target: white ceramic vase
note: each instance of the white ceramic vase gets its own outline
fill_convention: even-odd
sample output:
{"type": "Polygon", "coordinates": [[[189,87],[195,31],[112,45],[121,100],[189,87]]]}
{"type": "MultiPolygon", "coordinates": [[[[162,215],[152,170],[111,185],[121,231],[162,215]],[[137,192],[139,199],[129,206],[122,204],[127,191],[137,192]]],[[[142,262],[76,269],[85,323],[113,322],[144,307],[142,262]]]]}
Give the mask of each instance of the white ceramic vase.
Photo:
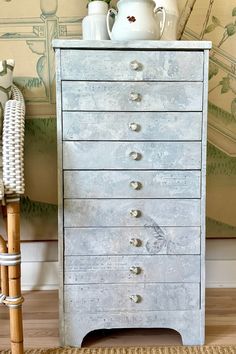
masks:
{"type": "MultiPolygon", "coordinates": [[[[163,7],[164,5],[166,12],[166,21],[164,31],[161,39],[164,40],[176,40],[177,38],[177,29],[180,13],[179,15],[178,3],[177,5],[177,0],[154,0],[156,4],[156,7],[163,7]]],[[[162,21],[162,19],[160,16],[160,21],[162,21]]]]}
{"type": "Polygon", "coordinates": [[[108,4],[105,2],[101,0],[96,0],[98,1],[91,1],[88,5],[88,16],[85,17],[82,22],[82,31],[83,39],[86,40],[105,40],[109,39],[109,37],[106,24],[106,17],[108,10],[108,4]]]}
{"type": "Polygon", "coordinates": [[[165,8],[161,7],[155,8],[155,2],[152,0],[119,0],[117,4],[118,11],[110,9],[107,16],[107,26],[110,38],[113,40],[156,40],[161,39],[165,25],[165,8]],[[115,15],[115,22],[112,29],[110,29],[109,22],[111,14],[115,15]],[[158,12],[162,13],[162,20],[161,22],[157,16],[158,12]]]}

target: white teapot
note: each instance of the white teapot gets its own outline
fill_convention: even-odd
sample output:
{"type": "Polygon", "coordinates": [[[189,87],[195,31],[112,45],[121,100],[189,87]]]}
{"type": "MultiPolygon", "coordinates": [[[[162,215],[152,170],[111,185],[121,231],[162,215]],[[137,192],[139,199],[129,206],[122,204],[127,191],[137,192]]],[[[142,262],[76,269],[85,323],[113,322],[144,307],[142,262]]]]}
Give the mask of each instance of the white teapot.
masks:
{"type": "Polygon", "coordinates": [[[116,10],[112,9],[109,10],[107,16],[107,28],[109,35],[112,40],[157,40],[161,38],[164,30],[165,26],[166,13],[164,8],[162,7],[155,8],[156,4],[153,0],[120,0],[117,4],[118,12],[116,10]],[[115,21],[112,30],[110,28],[110,17],[113,13],[115,16],[115,21]],[[156,13],[162,12],[163,19],[161,22],[156,13]]]}

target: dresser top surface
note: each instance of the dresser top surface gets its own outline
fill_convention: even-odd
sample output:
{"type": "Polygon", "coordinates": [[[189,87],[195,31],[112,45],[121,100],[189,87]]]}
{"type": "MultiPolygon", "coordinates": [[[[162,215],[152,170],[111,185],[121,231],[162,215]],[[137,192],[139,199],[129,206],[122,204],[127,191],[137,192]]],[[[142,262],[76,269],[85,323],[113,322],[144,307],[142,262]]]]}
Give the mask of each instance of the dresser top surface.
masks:
{"type": "Polygon", "coordinates": [[[124,41],[98,40],[82,40],[68,39],[64,40],[60,39],[55,39],[52,43],[54,48],[69,49],[119,49],[121,50],[126,49],[131,49],[162,50],[202,50],[211,49],[212,45],[211,41],[174,41],[146,40],[124,41]]]}

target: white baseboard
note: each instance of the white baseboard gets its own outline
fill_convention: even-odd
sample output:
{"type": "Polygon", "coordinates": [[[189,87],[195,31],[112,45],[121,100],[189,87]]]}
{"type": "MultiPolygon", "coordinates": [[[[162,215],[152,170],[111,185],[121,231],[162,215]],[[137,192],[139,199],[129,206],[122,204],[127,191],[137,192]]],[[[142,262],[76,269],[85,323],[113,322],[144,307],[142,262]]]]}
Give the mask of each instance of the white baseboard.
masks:
{"type": "Polygon", "coordinates": [[[53,290],[58,289],[58,262],[22,262],[21,272],[22,280],[22,290],[53,290]]]}
{"type": "MultiPolygon", "coordinates": [[[[50,262],[22,262],[22,286],[23,290],[53,290],[58,289],[58,263],[54,261],[50,262]]],[[[236,288],[236,260],[207,260],[206,263],[206,288],[236,288]]]]}
{"type": "Polygon", "coordinates": [[[236,282],[217,282],[211,281],[213,282],[207,282],[206,287],[209,288],[236,288],[236,282]]]}

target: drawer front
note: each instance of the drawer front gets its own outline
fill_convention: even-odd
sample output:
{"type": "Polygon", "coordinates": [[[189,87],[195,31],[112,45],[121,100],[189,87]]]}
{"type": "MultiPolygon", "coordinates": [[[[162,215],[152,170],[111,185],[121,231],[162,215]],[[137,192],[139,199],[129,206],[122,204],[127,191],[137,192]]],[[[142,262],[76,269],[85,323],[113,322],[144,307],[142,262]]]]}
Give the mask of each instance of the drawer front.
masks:
{"type": "Polygon", "coordinates": [[[133,228],[69,228],[64,230],[64,251],[66,256],[81,255],[132,255],[164,254],[200,254],[200,227],[157,227],[133,228]]]}
{"type": "Polygon", "coordinates": [[[63,110],[76,111],[151,111],[202,111],[202,94],[203,84],[199,82],[116,82],[68,81],[62,81],[62,106],[63,110]]]}
{"type": "Polygon", "coordinates": [[[75,227],[118,226],[176,226],[200,226],[200,199],[194,200],[196,199],[152,199],[148,200],[136,199],[130,199],[126,200],[122,199],[102,199],[98,200],[92,199],[83,200],[73,199],[64,199],[64,223],[65,227],[75,227]]]}
{"type": "Polygon", "coordinates": [[[173,255],[169,256],[163,255],[140,255],[139,257],[135,256],[69,256],[65,257],[65,261],[64,268],[65,274],[64,278],[65,284],[119,283],[162,282],[189,282],[200,282],[200,256],[182,255],[173,255]]]}
{"type": "Polygon", "coordinates": [[[185,169],[201,169],[201,142],[114,142],[63,142],[63,167],[70,170],[79,169],[91,170],[98,169],[185,169]]]}
{"type": "Polygon", "coordinates": [[[63,139],[66,140],[137,140],[151,140],[155,141],[162,140],[201,140],[202,118],[202,113],[198,112],[163,112],[148,112],[144,113],[136,112],[115,112],[111,113],[105,112],[65,112],[63,114],[63,139]]]}
{"type": "Polygon", "coordinates": [[[64,298],[65,312],[95,313],[102,312],[145,311],[151,311],[186,310],[199,309],[200,303],[199,292],[200,294],[199,284],[174,283],[172,284],[138,284],[134,285],[120,284],[99,285],[95,284],[89,285],[69,285],[65,286],[65,296],[64,298]]]}
{"type": "Polygon", "coordinates": [[[64,171],[64,194],[65,198],[200,198],[201,190],[201,175],[200,171],[64,171]]]}
{"type": "Polygon", "coordinates": [[[142,81],[154,80],[161,81],[203,81],[203,52],[157,51],[131,51],[81,50],[63,50],[61,57],[61,76],[63,80],[93,80],[126,81],[142,81]]]}

